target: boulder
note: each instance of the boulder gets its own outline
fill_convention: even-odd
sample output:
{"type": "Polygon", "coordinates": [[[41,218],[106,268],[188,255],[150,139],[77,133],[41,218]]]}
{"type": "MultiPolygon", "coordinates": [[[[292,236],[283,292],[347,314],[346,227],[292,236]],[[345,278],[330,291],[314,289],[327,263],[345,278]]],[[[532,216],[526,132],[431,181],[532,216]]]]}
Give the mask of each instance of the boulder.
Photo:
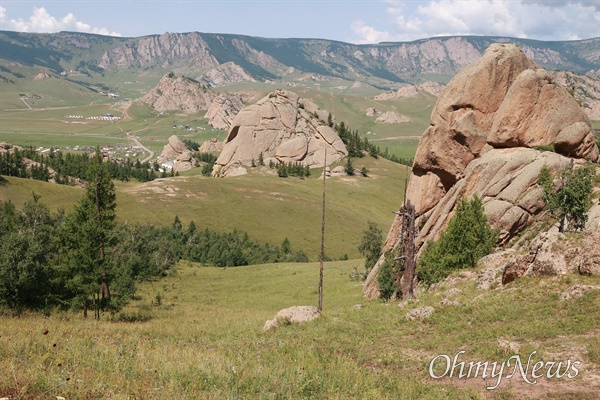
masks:
{"type": "Polygon", "coordinates": [[[344,144],[335,131],[325,124],[329,114],[319,108],[310,100],[301,98],[295,93],[283,90],[277,90],[252,105],[241,110],[233,120],[223,149],[213,168],[213,176],[223,177],[231,175],[232,170],[251,165],[252,160],[258,160],[261,153],[264,160],[274,159],[278,162],[285,163],[292,162],[311,167],[319,167],[336,162],[345,157],[348,153],[344,144]]]}
{"type": "Polygon", "coordinates": [[[581,297],[590,291],[600,290],[600,286],[586,285],[581,284],[577,284],[570,287],[563,292],[560,297],[560,301],[567,301],[574,300],[581,297]]]}
{"type": "Polygon", "coordinates": [[[435,308],[430,306],[421,306],[423,307],[418,307],[410,311],[405,314],[405,318],[409,320],[413,320],[417,319],[421,320],[426,319],[432,316],[435,312],[435,308]]]}
{"type": "Polygon", "coordinates": [[[320,316],[320,313],[316,307],[312,306],[294,306],[278,311],[274,319],[267,320],[263,328],[264,332],[278,327],[284,324],[309,322],[320,316]]]}
{"type": "Polygon", "coordinates": [[[309,322],[317,318],[320,314],[317,308],[313,306],[295,306],[280,310],[276,315],[276,319],[284,319],[288,320],[293,323],[309,322]]]}

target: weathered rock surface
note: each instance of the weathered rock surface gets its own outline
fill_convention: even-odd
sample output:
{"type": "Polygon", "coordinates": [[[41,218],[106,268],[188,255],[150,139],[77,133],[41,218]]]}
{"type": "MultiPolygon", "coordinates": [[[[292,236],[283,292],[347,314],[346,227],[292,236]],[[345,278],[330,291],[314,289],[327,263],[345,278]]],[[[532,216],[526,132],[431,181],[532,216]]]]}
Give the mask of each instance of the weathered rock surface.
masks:
{"type": "Polygon", "coordinates": [[[180,76],[176,76],[171,73],[164,76],[156,86],[139,100],[151,106],[158,111],[162,112],[169,111],[180,111],[193,114],[197,113],[201,110],[207,110],[212,103],[214,98],[217,97],[217,93],[213,92],[206,83],[198,82],[186,77],[180,76]]]}
{"type": "MultiPolygon", "coordinates": [[[[588,118],[571,95],[556,83],[551,74],[538,68],[517,46],[496,44],[489,47],[480,59],[459,72],[440,95],[431,116],[431,125],[422,136],[416,153],[406,197],[415,205],[418,218],[416,224],[421,227],[416,243],[419,256],[425,241],[438,239],[452,217],[456,205],[461,196],[470,197],[476,193],[483,199],[485,212],[492,227],[500,229],[501,243],[505,243],[530,224],[544,206],[537,183],[540,170],[545,164],[554,169],[563,168],[573,161],[577,167],[587,160],[598,161],[599,154],[588,118]],[[530,147],[553,144],[557,153],[540,151],[530,147]]],[[[536,263],[521,260],[526,267],[514,269],[506,279],[524,273],[529,269],[536,274],[561,273],[562,267],[555,268],[538,259],[536,263]]],[[[367,278],[363,291],[368,298],[377,297],[376,278],[383,256],[367,278]]],[[[399,215],[391,227],[384,250],[395,247],[402,221],[399,215]]]]}
{"type": "Polygon", "coordinates": [[[187,147],[176,135],[172,135],[168,140],[168,142],[164,147],[161,153],[157,158],[158,163],[176,172],[188,170],[192,168],[192,152],[187,147]]]}
{"type": "Polygon", "coordinates": [[[504,354],[518,354],[520,350],[521,347],[519,343],[515,342],[510,342],[505,339],[502,338],[498,339],[498,347],[503,353],[504,354]]]}
{"type": "Polygon", "coordinates": [[[217,129],[228,130],[234,117],[244,106],[242,99],[236,96],[222,93],[216,96],[209,107],[205,117],[209,120],[208,124],[217,129]]]}
{"type": "Polygon", "coordinates": [[[348,154],[344,144],[335,131],[324,122],[328,117],[328,113],[320,109],[311,100],[299,98],[297,94],[283,90],[277,90],[237,114],[233,121],[223,149],[214,166],[213,175],[221,177],[230,176],[230,171],[251,165],[252,160],[258,160],[261,153],[265,162],[272,160],[283,163],[297,162],[310,167],[322,167],[326,160],[328,165],[340,160],[348,154]]]}
{"type": "Polygon", "coordinates": [[[414,85],[400,88],[397,92],[391,93],[385,93],[375,96],[374,100],[395,100],[399,99],[416,97],[420,94],[425,93],[438,97],[446,86],[435,82],[428,82],[424,83],[420,85],[414,85]]]}
{"type": "Polygon", "coordinates": [[[236,83],[245,82],[256,82],[256,80],[251,76],[241,67],[233,62],[227,62],[216,67],[210,70],[197,79],[207,82],[211,86],[223,86],[236,83]]]}
{"type": "Polygon", "coordinates": [[[220,152],[223,150],[224,144],[223,142],[219,141],[215,138],[213,138],[209,140],[202,143],[198,150],[199,152],[204,153],[220,152]]]}
{"type": "Polygon", "coordinates": [[[582,296],[588,292],[594,290],[600,290],[600,286],[599,286],[577,284],[570,287],[563,292],[560,297],[560,301],[567,301],[574,300],[582,296]]]}
{"type": "Polygon", "coordinates": [[[411,320],[419,319],[421,320],[426,319],[432,316],[435,312],[435,308],[430,306],[421,306],[423,307],[418,307],[406,313],[405,316],[406,319],[411,320]]]}
{"type": "Polygon", "coordinates": [[[582,275],[600,275],[600,227],[592,227],[590,232],[588,232],[581,247],[582,251],[578,255],[573,264],[577,270],[582,275]]]}
{"type": "Polygon", "coordinates": [[[381,123],[394,124],[402,123],[406,122],[410,122],[409,118],[401,114],[396,113],[392,111],[388,111],[381,114],[376,118],[376,121],[381,123]]]}
{"type": "Polygon", "coordinates": [[[320,316],[320,313],[316,307],[312,306],[293,306],[279,311],[276,315],[274,319],[267,320],[263,328],[264,332],[278,327],[283,324],[309,322],[320,316]]]}
{"type": "Polygon", "coordinates": [[[141,38],[134,45],[124,44],[106,51],[99,62],[101,68],[119,67],[124,68],[147,67],[174,68],[200,70],[207,70],[218,66],[219,62],[211,52],[209,46],[199,33],[195,32],[189,33],[168,33],[141,38]]]}

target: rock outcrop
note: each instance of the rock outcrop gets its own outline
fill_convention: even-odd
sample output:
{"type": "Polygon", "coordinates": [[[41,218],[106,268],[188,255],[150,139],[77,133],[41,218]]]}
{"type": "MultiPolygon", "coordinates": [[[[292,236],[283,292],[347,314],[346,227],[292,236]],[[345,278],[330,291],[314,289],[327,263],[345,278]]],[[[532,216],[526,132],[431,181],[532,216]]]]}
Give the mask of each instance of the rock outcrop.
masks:
{"type": "Polygon", "coordinates": [[[224,130],[228,130],[234,117],[245,106],[241,98],[236,96],[221,93],[214,98],[205,116],[209,121],[209,125],[216,129],[224,130]]]}
{"type": "Polygon", "coordinates": [[[156,86],[139,100],[151,106],[158,111],[162,112],[171,111],[180,111],[192,114],[197,113],[201,110],[207,110],[217,96],[217,93],[213,92],[206,83],[196,81],[183,76],[177,76],[170,72],[164,76],[156,86]]]}
{"type": "Polygon", "coordinates": [[[383,100],[396,100],[400,99],[417,97],[420,94],[426,93],[438,97],[446,86],[435,82],[428,81],[420,85],[416,85],[408,86],[400,88],[397,92],[387,93],[383,93],[379,95],[375,96],[374,100],[382,101],[383,100]]]}
{"type": "Polygon", "coordinates": [[[242,82],[256,82],[256,80],[251,76],[241,67],[233,62],[227,62],[206,72],[203,76],[199,77],[198,80],[203,80],[211,86],[217,87],[242,82]]]}
{"type": "Polygon", "coordinates": [[[224,144],[223,142],[219,141],[215,138],[213,138],[209,140],[202,143],[202,144],[198,149],[199,152],[204,153],[208,153],[219,152],[219,153],[223,150],[224,144]]]}
{"type": "Polygon", "coordinates": [[[192,153],[182,141],[175,135],[173,135],[168,139],[168,143],[164,147],[161,153],[157,158],[157,162],[164,168],[171,169],[176,172],[188,170],[192,168],[192,153]]]}
{"type": "MultiPolygon", "coordinates": [[[[591,122],[566,89],[558,85],[551,74],[537,67],[516,45],[491,45],[480,59],[459,72],[439,97],[431,116],[431,125],[422,136],[416,153],[406,197],[415,205],[417,217],[416,225],[421,227],[416,243],[418,250],[428,240],[437,240],[453,215],[455,206],[462,196],[470,197],[477,193],[483,200],[486,214],[492,226],[501,230],[501,241],[505,243],[530,224],[543,207],[540,190],[536,184],[539,173],[544,164],[556,169],[572,163],[582,164],[587,160],[598,161],[599,153],[591,127],[591,122]],[[533,147],[552,145],[557,152],[540,151],[533,147]]],[[[367,279],[363,293],[368,297],[376,297],[378,293],[375,280],[382,257],[367,279]]],[[[398,216],[390,229],[385,246],[386,250],[396,246],[402,221],[398,216]]]]}
{"type": "Polygon", "coordinates": [[[369,117],[376,117],[376,122],[382,123],[393,124],[402,123],[411,121],[409,118],[401,114],[392,111],[382,112],[372,107],[371,107],[366,110],[365,115],[369,117]]]}
{"type": "Polygon", "coordinates": [[[392,111],[388,111],[388,112],[381,113],[376,119],[377,122],[389,124],[395,124],[407,122],[411,122],[409,118],[401,114],[392,111]]]}
{"type": "Polygon", "coordinates": [[[266,164],[272,160],[277,163],[297,162],[310,167],[322,167],[326,160],[328,165],[340,160],[348,154],[344,144],[335,131],[324,122],[328,117],[328,113],[321,109],[309,99],[302,99],[295,93],[283,90],[278,90],[239,112],[233,121],[222,152],[216,162],[213,171],[213,176],[225,177],[245,166],[250,166],[253,160],[258,160],[261,154],[266,164]]]}

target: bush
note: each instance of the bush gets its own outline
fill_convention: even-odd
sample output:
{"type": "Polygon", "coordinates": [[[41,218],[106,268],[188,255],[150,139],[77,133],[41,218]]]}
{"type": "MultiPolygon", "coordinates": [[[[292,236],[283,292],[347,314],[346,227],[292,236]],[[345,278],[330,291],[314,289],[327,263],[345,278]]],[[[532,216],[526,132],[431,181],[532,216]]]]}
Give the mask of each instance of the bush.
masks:
{"type": "Polygon", "coordinates": [[[470,200],[461,197],[457,206],[456,214],[450,221],[446,230],[437,242],[428,242],[425,248],[417,269],[417,278],[427,284],[435,283],[442,280],[455,270],[465,268],[474,267],[479,259],[492,251],[498,239],[498,231],[491,228],[483,211],[483,205],[481,200],[477,195],[470,200]]]}
{"type": "Polygon", "coordinates": [[[393,253],[394,252],[390,251],[385,253],[385,260],[381,267],[377,276],[377,280],[378,286],[380,293],[380,299],[386,301],[392,298],[398,287],[396,283],[397,263],[395,262],[393,253]]]}

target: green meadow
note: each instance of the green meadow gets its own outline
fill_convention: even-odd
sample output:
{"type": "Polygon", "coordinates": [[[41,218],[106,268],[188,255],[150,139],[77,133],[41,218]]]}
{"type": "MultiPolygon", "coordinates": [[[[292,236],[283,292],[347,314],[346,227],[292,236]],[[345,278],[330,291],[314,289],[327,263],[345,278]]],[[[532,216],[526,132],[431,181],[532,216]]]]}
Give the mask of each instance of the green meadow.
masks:
{"type": "Polygon", "coordinates": [[[136,300],[118,315],[103,314],[100,321],[84,320],[80,314],[60,313],[45,317],[35,314],[1,317],[0,353],[4,373],[0,374],[0,395],[11,398],[124,399],[424,399],[523,399],[527,398],[596,399],[594,376],[600,367],[598,292],[592,292],[572,302],[559,302],[560,292],[574,283],[600,284],[599,277],[524,278],[502,289],[478,292],[472,279],[455,284],[460,291],[453,298],[460,306],[439,306],[444,288],[424,294],[417,303],[411,303],[400,309],[397,304],[362,300],[360,283],[350,279],[353,270],[362,268],[362,260],[325,263],[323,315],[309,324],[283,326],[265,333],[261,328],[278,310],[295,305],[316,305],[317,296],[318,263],[261,265],[231,268],[204,267],[181,261],[168,277],[142,284],[136,300]],[[444,378],[434,379],[428,374],[431,361],[439,354],[454,355],[463,350],[465,359],[504,362],[510,357],[497,346],[499,338],[518,342],[523,363],[535,351],[534,360],[566,361],[567,357],[581,362],[578,376],[573,379],[540,379],[532,386],[515,377],[502,380],[495,390],[487,390],[496,380],[444,378]],[[408,310],[428,304],[437,308],[431,319],[410,321],[403,316],[408,310]]]}
{"type": "MultiPolygon", "coordinates": [[[[251,169],[247,176],[219,179],[198,175],[199,168],[192,171],[195,175],[167,178],[145,183],[133,182],[115,182],[117,193],[117,215],[120,220],[158,225],[170,225],[177,214],[185,226],[193,220],[198,228],[225,231],[237,230],[248,233],[250,237],[263,243],[280,244],[287,236],[295,250],[303,249],[313,261],[319,255],[322,190],[321,169],[311,170],[312,175],[307,179],[277,177],[275,171],[264,167],[251,169]]],[[[326,180],[326,214],[327,256],[336,259],[344,257],[356,258],[360,256],[357,249],[363,232],[370,221],[376,222],[383,231],[387,231],[394,217],[393,212],[398,210],[401,205],[407,167],[379,158],[364,157],[353,161],[356,168],[367,167],[369,177],[355,176],[336,177],[326,180]]],[[[69,209],[83,193],[83,189],[6,176],[6,182],[0,185],[0,201],[10,200],[20,209],[33,192],[43,195],[41,200],[53,210],[60,208],[69,209]]]]}

